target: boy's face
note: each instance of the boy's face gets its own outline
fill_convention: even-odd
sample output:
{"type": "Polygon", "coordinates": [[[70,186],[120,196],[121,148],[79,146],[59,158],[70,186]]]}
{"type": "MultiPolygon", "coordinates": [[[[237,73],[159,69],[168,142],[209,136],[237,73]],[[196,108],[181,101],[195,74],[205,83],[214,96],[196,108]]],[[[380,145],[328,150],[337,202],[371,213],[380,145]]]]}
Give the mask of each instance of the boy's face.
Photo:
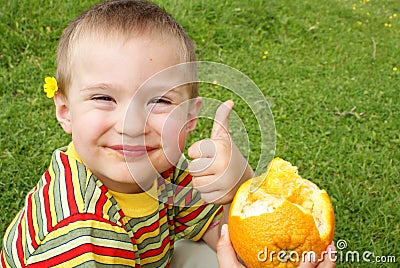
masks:
{"type": "Polygon", "coordinates": [[[77,153],[88,168],[109,188],[116,191],[133,193],[141,191],[138,184],[143,188],[149,188],[159,172],[163,172],[175,164],[182,152],[188,133],[195,128],[197,114],[200,107],[200,100],[196,99],[190,101],[190,90],[188,86],[180,86],[170,90],[182,74],[173,71],[159,79],[153,80],[144,87],[139,87],[151,76],[169,67],[181,63],[178,51],[179,43],[174,39],[163,39],[143,36],[132,38],[126,41],[115,38],[115,40],[89,40],[80,42],[72,58],[72,82],[65,99],[60,95],[55,98],[57,117],[65,131],[71,134],[77,153]]]}

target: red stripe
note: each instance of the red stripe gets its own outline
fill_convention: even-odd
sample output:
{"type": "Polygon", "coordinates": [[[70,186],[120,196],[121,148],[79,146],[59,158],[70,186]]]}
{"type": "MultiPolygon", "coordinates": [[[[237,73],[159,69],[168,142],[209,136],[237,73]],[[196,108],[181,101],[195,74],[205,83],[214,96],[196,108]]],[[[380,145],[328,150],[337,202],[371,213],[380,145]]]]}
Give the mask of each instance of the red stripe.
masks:
{"type": "Polygon", "coordinates": [[[166,209],[162,209],[164,210],[159,211],[159,220],[155,222],[149,226],[144,226],[138,229],[135,233],[135,238],[138,239],[145,233],[154,231],[155,229],[159,228],[160,224],[160,219],[164,218],[166,215],[166,209]]]}
{"type": "MultiPolygon", "coordinates": [[[[36,238],[35,240],[36,234],[33,226],[32,213],[33,212],[32,205],[32,201],[33,197],[32,196],[36,189],[32,193],[28,195],[27,200],[27,210],[25,211],[21,214],[21,218],[23,218],[25,213],[26,213],[28,228],[29,235],[32,241],[32,245],[34,249],[36,249],[38,248],[38,244],[36,242],[36,238]]],[[[20,221],[18,224],[22,224],[20,221]]]]}
{"type": "Polygon", "coordinates": [[[68,160],[68,156],[64,154],[60,154],[60,158],[62,162],[65,172],[64,178],[66,183],[66,187],[68,204],[71,216],[72,215],[78,213],[78,207],[75,200],[74,190],[73,187],[71,167],[68,160]]]}
{"type": "MultiPolygon", "coordinates": [[[[106,202],[108,202],[108,199],[106,194],[108,191],[107,187],[105,185],[101,185],[100,188],[100,189],[102,193],[99,200],[97,201],[95,210],[97,215],[102,216],[103,214],[103,208],[106,202]]],[[[124,226],[123,219],[125,216],[125,215],[121,209],[119,209],[118,213],[120,217],[119,222],[124,226]]]]}
{"type": "Polygon", "coordinates": [[[172,167],[162,173],[161,172],[161,176],[165,179],[169,179],[168,178],[170,175],[175,169],[175,167],[172,167]]]}
{"type": "Polygon", "coordinates": [[[118,226],[118,225],[104,218],[94,214],[84,213],[86,214],[79,214],[73,215],[63,220],[56,225],[57,229],[60,228],[67,226],[68,224],[81,221],[92,220],[100,222],[107,223],[113,226],[118,226]]]}
{"type": "Polygon", "coordinates": [[[49,188],[49,183],[51,179],[51,177],[48,170],[47,170],[44,175],[46,180],[46,182],[43,187],[43,193],[45,213],[46,220],[47,226],[47,231],[50,232],[52,228],[52,220],[50,209],[49,194],[48,196],[49,188]]]}
{"type": "Polygon", "coordinates": [[[100,188],[102,192],[102,193],[97,201],[95,208],[95,214],[98,215],[103,215],[103,208],[108,199],[106,195],[105,196],[105,192],[107,192],[107,189],[103,184],[100,188]]]}
{"type": "Polygon", "coordinates": [[[24,264],[24,258],[23,245],[24,241],[22,241],[22,228],[21,224],[18,224],[18,235],[16,243],[18,259],[19,259],[19,263],[24,264]]]}
{"type": "Polygon", "coordinates": [[[88,253],[93,253],[98,255],[107,256],[118,257],[126,259],[130,259],[134,261],[135,259],[134,253],[132,251],[124,250],[116,248],[111,248],[102,246],[98,246],[91,244],[83,244],[66,252],[62,253],[47,260],[42,261],[30,266],[31,267],[46,267],[58,265],[63,263],[69,260],[71,260],[83,254],[88,253]]]}
{"type": "Polygon", "coordinates": [[[163,209],[159,211],[159,217],[160,219],[166,216],[167,212],[166,209],[163,209]]]}
{"type": "Polygon", "coordinates": [[[179,225],[177,226],[176,224],[174,232],[176,233],[174,234],[177,234],[184,231],[187,227],[186,225],[179,225]]]}
{"type": "Polygon", "coordinates": [[[122,220],[125,216],[125,215],[122,210],[121,208],[118,212],[120,216],[120,219],[119,221],[123,226],[124,224],[122,220]]]}
{"type": "Polygon", "coordinates": [[[0,258],[1,264],[2,266],[0,267],[6,267],[4,256],[5,256],[4,250],[3,248],[0,254],[0,258]]]}
{"type": "Polygon", "coordinates": [[[137,230],[134,235],[136,239],[138,239],[145,233],[151,232],[157,229],[158,227],[159,229],[159,221],[155,222],[149,226],[145,226],[137,230]]]}
{"type": "Polygon", "coordinates": [[[187,175],[182,181],[178,182],[175,195],[178,195],[181,191],[186,189],[187,188],[192,188],[192,184],[191,186],[192,180],[192,176],[188,173],[187,175]]]}
{"type": "Polygon", "coordinates": [[[188,222],[188,221],[192,220],[197,217],[198,217],[198,216],[204,209],[206,205],[201,205],[203,206],[199,206],[198,208],[187,215],[183,217],[181,217],[179,218],[179,222],[184,223],[188,222]]]}
{"type": "Polygon", "coordinates": [[[216,216],[222,213],[223,213],[224,209],[223,210],[223,206],[220,206],[220,207],[215,215],[216,216]]]}
{"type": "Polygon", "coordinates": [[[193,200],[192,193],[194,191],[190,190],[186,195],[185,200],[185,205],[188,206],[191,202],[193,200]]]}
{"type": "Polygon", "coordinates": [[[159,255],[163,252],[165,248],[170,242],[170,237],[168,236],[166,237],[165,237],[163,241],[161,246],[158,248],[150,250],[147,251],[142,254],[140,254],[140,258],[142,259],[154,256],[158,256],[159,255]]]}
{"type": "Polygon", "coordinates": [[[192,182],[192,175],[188,173],[186,177],[181,181],[178,184],[179,186],[186,187],[192,182]]]}

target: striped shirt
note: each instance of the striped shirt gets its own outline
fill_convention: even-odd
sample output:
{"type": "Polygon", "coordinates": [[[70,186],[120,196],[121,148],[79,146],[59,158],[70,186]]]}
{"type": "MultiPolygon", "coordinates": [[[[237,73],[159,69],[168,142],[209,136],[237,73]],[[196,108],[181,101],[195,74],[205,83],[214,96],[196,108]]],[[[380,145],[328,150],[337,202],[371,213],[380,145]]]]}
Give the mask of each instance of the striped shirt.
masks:
{"type": "Polygon", "coordinates": [[[117,267],[168,267],[173,251],[175,240],[182,238],[197,240],[201,238],[210,225],[218,221],[222,214],[222,207],[205,203],[198,192],[191,187],[191,176],[186,170],[187,161],[180,161],[177,168],[172,168],[162,173],[148,192],[138,194],[135,216],[127,216],[109,190],[73,155],[65,153],[65,148],[54,151],[50,165],[35,188],[27,195],[24,207],[7,228],[4,238],[0,261],[2,267],[67,267],[113,265],[117,267]]]}

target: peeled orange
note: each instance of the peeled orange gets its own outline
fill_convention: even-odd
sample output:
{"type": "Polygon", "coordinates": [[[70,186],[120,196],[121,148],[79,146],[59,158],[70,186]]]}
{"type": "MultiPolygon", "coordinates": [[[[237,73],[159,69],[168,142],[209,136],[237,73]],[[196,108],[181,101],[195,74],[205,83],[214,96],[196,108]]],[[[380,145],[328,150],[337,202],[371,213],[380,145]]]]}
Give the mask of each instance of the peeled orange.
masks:
{"type": "Polygon", "coordinates": [[[266,172],[256,179],[266,178],[258,189],[250,193],[250,180],[244,183],[239,189],[231,205],[228,223],[230,236],[234,249],[248,267],[298,267],[303,258],[309,258],[309,254],[314,255],[315,260],[319,260],[323,252],[333,239],[334,231],[334,214],[332,204],[326,191],[320,189],[313,183],[303,178],[298,174],[297,167],[293,166],[288,162],[276,157],[271,161],[266,172]]]}

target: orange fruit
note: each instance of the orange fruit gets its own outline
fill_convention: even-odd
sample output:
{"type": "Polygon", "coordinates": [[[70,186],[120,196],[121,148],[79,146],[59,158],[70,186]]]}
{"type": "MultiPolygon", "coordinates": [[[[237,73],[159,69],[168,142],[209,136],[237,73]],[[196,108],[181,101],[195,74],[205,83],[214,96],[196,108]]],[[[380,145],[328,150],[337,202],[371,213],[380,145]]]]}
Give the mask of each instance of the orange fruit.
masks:
{"type": "Polygon", "coordinates": [[[268,166],[267,172],[254,179],[259,180],[266,177],[261,186],[255,191],[250,194],[250,183],[252,179],[244,183],[237,192],[231,205],[229,216],[228,225],[231,241],[236,252],[248,267],[298,267],[303,257],[308,258],[307,253],[313,254],[316,260],[320,259],[323,252],[333,239],[334,231],[334,214],[332,204],[326,191],[320,189],[313,183],[303,178],[298,174],[297,167],[293,166],[288,162],[276,157],[268,166]]]}

